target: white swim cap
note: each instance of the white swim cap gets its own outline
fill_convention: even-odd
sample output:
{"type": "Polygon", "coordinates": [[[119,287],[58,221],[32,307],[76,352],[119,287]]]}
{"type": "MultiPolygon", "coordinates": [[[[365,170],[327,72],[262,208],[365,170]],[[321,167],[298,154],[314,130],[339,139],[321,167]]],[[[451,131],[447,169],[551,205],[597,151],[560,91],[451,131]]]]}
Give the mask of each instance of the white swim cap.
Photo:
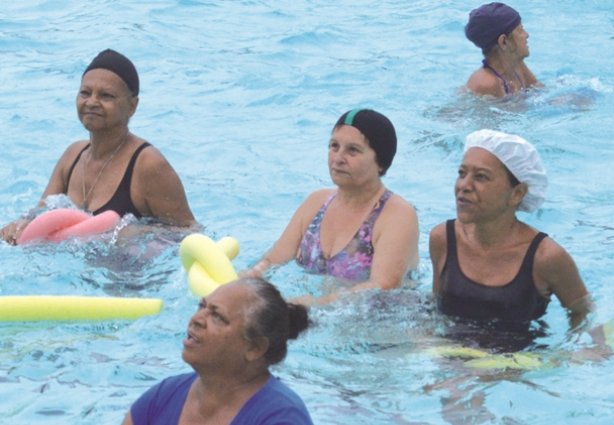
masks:
{"type": "Polygon", "coordinates": [[[498,158],[516,178],[519,182],[527,184],[528,190],[518,208],[522,211],[531,212],[538,208],[543,203],[548,182],[545,170],[542,165],[539,154],[534,146],[519,136],[487,129],[483,129],[470,134],[466,137],[465,152],[471,148],[476,147],[484,149],[498,158]]]}

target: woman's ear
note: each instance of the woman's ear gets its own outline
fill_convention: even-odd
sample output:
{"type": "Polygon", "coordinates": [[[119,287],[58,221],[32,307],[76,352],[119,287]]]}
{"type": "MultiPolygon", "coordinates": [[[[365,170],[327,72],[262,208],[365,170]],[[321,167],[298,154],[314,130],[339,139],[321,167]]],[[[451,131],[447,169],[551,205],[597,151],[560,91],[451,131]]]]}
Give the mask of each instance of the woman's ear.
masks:
{"type": "Polygon", "coordinates": [[[505,50],[507,46],[508,43],[506,34],[501,34],[497,39],[497,45],[503,50],[505,50]]]}
{"type": "Polygon", "coordinates": [[[139,97],[137,96],[133,96],[130,101],[130,110],[129,117],[132,117],[136,111],[139,101],[139,97]]]}
{"type": "Polygon", "coordinates": [[[528,191],[528,187],[526,183],[520,183],[514,187],[512,191],[511,200],[512,205],[516,205],[516,209],[521,203],[528,191]]]}
{"type": "Polygon", "coordinates": [[[253,361],[257,360],[261,358],[265,355],[269,348],[270,343],[267,337],[261,336],[262,337],[257,337],[250,341],[250,346],[246,352],[245,356],[247,361],[253,361]]]}

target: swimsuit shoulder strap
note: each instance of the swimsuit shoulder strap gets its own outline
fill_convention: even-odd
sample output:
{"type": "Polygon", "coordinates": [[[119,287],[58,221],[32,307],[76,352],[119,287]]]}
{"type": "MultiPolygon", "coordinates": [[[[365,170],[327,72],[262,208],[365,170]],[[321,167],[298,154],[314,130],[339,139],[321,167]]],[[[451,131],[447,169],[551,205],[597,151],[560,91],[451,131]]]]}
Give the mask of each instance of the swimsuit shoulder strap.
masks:
{"type": "Polygon", "coordinates": [[[337,193],[335,190],[329,197],[328,197],[324,203],[321,208],[322,209],[326,210],[327,208],[335,197],[336,197],[337,193]]]}
{"type": "Polygon", "coordinates": [[[131,158],[127,167],[122,183],[129,186],[131,181],[134,168],[136,161],[142,150],[150,146],[150,142],[144,142],[136,149],[131,158]]]}
{"type": "Polygon", "coordinates": [[[532,276],[533,266],[536,251],[538,247],[542,240],[546,238],[549,235],[543,232],[538,232],[537,234],[531,242],[523,260],[519,274],[525,272],[528,276],[532,276]]]}
{"type": "Polygon", "coordinates": [[[379,216],[385,205],[387,201],[393,194],[393,192],[387,189],[385,191],[379,199],[371,212],[368,217],[363,224],[362,228],[366,225],[372,227],[379,216]]]}
{"type": "Polygon", "coordinates": [[[455,231],[455,219],[451,219],[446,221],[446,242],[447,246],[446,259],[446,265],[449,261],[453,261],[457,262],[457,247],[455,231]]]}
{"type": "Polygon", "coordinates": [[[505,94],[509,94],[510,90],[507,82],[504,77],[491,66],[488,63],[486,59],[483,59],[482,62],[484,68],[490,70],[496,77],[502,81],[503,86],[505,94]]]}
{"type": "Polygon", "coordinates": [[[90,143],[87,143],[85,147],[79,152],[72,164],[70,168],[67,176],[66,185],[66,191],[68,191],[68,188],[73,171],[77,163],[84,151],[88,149],[90,147],[90,143]]]}
{"type": "Polygon", "coordinates": [[[104,205],[93,212],[96,215],[107,210],[113,210],[122,216],[128,213],[134,214],[138,219],[142,216],[132,201],[131,194],[131,184],[133,173],[137,158],[144,149],[151,145],[147,142],[143,142],[134,152],[126,168],[124,175],[112,197],[104,205]]]}

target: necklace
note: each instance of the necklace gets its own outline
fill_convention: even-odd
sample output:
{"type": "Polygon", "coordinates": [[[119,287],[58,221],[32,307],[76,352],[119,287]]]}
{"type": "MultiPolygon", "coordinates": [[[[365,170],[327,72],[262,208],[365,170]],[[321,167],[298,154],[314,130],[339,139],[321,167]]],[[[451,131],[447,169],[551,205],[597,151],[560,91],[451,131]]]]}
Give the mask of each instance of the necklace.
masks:
{"type": "Polygon", "coordinates": [[[105,162],[98,173],[92,185],[86,193],[85,178],[87,171],[87,166],[91,157],[91,155],[83,161],[83,182],[82,186],[83,194],[83,200],[82,204],[84,209],[87,209],[88,200],[93,190],[97,184],[103,172],[107,166],[114,157],[119,151],[126,142],[128,138],[126,135],[121,142],[112,153],[105,162]]]}

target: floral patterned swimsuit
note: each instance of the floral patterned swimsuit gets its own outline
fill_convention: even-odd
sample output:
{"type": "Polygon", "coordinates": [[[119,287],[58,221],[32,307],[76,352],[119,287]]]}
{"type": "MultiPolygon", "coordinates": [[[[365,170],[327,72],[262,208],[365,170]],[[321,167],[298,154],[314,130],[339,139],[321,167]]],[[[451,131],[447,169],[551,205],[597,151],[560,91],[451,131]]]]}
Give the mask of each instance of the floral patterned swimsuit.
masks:
{"type": "Polygon", "coordinates": [[[320,243],[320,228],[321,222],[328,207],[336,195],[336,193],[329,197],[320,209],[308,227],[301,241],[296,260],[308,273],[325,274],[358,282],[369,279],[374,250],[372,243],[372,234],[374,225],[384,207],[386,202],[392,195],[392,191],[386,190],[380,198],[367,218],[352,239],[344,249],[327,260],[322,251],[320,243]]]}

